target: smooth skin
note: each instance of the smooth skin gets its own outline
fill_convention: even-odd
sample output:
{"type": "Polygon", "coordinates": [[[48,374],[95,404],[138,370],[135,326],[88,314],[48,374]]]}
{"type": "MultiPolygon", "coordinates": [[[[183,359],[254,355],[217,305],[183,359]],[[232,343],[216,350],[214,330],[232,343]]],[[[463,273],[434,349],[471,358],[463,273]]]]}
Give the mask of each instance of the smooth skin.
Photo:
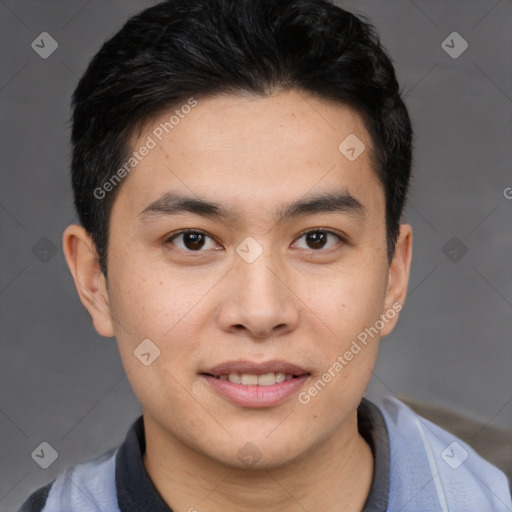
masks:
{"type": "MultiPolygon", "coordinates": [[[[371,140],[358,113],[343,105],[309,96],[302,91],[276,91],[270,96],[220,95],[203,100],[151,150],[121,183],[111,214],[108,260],[108,284],[100,271],[91,237],[78,225],[69,225],[63,235],[63,249],[80,297],[100,336],[115,337],[129,382],[142,405],[147,447],[142,461],[160,494],[174,511],[301,511],[306,510],[361,511],[371,486],[374,463],[370,448],[357,431],[357,408],[369,382],[376,360],[380,338],[394,330],[398,314],[305,406],[294,395],[278,406],[255,409],[237,406],[213,390],[199,373],[222,362],[241,359],[257,362],[284,360],[302,367],[312,374],[301,390],[306,390],[347,351],[357,335],[406,298],[412,252],[412,228],[403,223],[391,266],[386,257],[384,190],[370,162],[371,140]],[[336,211],[309,214],[276,221],[276,210],[288,203],[335,191],[349,191],[365,208],[365,216],[336,211]],[[214,202],[232,210],[233,216],[224,220],[190,213],[139,215],[148,205],[170,191],[214,202]],[[355,134],[367,147],[355,161],[348,160],[337,147],[350,134],[355,134]],[[147,367],[133,354],[137,346],[148,337],[160,349],[160,356],[147,367]],[[235,250],[246,237],[253,237],[264,251],[254,262],[248,264],[235,250]],[[247,443],[253,444],[260,459],[250,468],[238,455],[247,443]],[[190,228],[205,233],[202,244],[178,231],[190,228]],[[323,243],[302,233],[315,230],[329,233],[323,243]]],[[[146,126],[133,143],[134,150],[142,146],[155,127],[170,116],[166,113],[146,126]]]]}

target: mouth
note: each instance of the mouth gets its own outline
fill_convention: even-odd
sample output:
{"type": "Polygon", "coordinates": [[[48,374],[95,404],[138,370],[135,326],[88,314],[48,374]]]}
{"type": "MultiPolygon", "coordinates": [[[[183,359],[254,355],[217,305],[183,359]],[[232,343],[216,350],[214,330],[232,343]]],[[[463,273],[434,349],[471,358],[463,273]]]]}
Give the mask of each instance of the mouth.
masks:
{"type": "Polygon", "coordinates": [[[228,381],[235,384],[239,384],[247,386],[251,385],[268,386],[290,380],[299,377],[299,375],[290,374],[286,374],[282,372],[272,372],[261,374],[256,374],[233,372],[234,373],[215,375],[206,373],[202,374],[221,380],[228,381]]]}
{"type": "Polygon", "coordinates": [[[278,405],[297,392],[311,376],[310,372],[296,365],[281,361],[271,361],[264,363],[255,363],[248,361],[230,361],[201,372],[199,374],[216,394],[239,406],[253,408],[272,407],[278,405]]]}

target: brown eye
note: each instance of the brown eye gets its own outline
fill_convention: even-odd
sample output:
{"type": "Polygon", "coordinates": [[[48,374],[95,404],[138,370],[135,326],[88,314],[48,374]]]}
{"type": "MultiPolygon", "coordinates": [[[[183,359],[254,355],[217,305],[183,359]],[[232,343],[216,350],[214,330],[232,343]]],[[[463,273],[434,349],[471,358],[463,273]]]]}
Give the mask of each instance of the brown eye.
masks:
{"type": "Polygon", "coordinates": [[[315,229],[302,234],[299,238],[299,240],[303,238],[305,239],[307,245],[306,249],[316,250],[315,251],[323,249],[328,250],[336,245],[336,241],[332,244],[326,248],[329,243],[329,237],[331,236],[338,240],[338,241],[342,241],[342,238],[336,234],[332,232],[323,230],[315,229]]]}
{"type": "Polygon", "coordinates": [[[206,246],[207,249],[215,247],[215,242],[209,236],[202,232],[189,230],[177,233],[168,239],[167,242],[177,246],[180,250],[191,252],[205,252],[200,250],[206,246]],[[208,247],[207,239],[212,241],[210,243],[211,247],[208,247]],[[181,243],[174,243],[176,239],[181,243]]]}

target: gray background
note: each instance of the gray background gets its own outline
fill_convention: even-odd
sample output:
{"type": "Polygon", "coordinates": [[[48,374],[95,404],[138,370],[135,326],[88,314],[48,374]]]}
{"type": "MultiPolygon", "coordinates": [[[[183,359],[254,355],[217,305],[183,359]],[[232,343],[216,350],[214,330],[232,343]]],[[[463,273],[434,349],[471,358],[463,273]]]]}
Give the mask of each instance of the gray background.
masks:
{"type": "MultiPolygon", "coordinates": [[[[394,61],[417,136],[414,174],[410,202],[405,219],[414,227],[414,255],[409,295],[396,331],[382,341],[380,357],[368,394],[376,400],[384,393],[405,395],[448,406],[490,425],[512,430],[512,271],[512,203],[503,192],[512,185],[512,30],[512,5],[509,0],[474,1],[339,1],[345,8],[370,16],[394,61]],[[470,44],[467,50],[455,60],[440,45],[455,30],[470,44]],[[454,236],[468,249],[464,256],[456,246],[446,245],[454,236]]],[[[80,75],[103,41],[117,31],[128,17],[156,1],[33,1],[10,0],[0,3],[1,59],[0,98],[2,115],[0,213],[1,232],[0,305],[3,337],[0,348],[0,511],[14,511],[32,490],[45,484],[70,465],[85,460],[119,444],[141,409],[124,375],[114,339],[99,337],[79,300],[61,250],[62,230],[75,219],[68,173],[69,159],[70,97],[80,75]],[[60,46],[48,59],[42,59],[30,46],[41,32],[50,32],[60,46]],[[43,440],[58,451],[58,459],[47,469],[41,469],[30,455],[43,440]]]]}

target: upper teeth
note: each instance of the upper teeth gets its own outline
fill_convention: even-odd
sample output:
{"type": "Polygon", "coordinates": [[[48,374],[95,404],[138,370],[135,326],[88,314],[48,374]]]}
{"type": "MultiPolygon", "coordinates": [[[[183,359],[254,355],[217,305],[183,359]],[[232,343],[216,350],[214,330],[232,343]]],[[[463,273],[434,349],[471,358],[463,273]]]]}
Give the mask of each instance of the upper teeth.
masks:
{"type": "Polygon", "coordinates": [[[221,375],[218,377],[222,380],[228,380],[233,383],[245,385],[257,385],[266,386],[292,379],[294,374],[287,374],[279,372],[268,373],[259,375],[243,373],[231,373],[228,375],[221,375]]]}

